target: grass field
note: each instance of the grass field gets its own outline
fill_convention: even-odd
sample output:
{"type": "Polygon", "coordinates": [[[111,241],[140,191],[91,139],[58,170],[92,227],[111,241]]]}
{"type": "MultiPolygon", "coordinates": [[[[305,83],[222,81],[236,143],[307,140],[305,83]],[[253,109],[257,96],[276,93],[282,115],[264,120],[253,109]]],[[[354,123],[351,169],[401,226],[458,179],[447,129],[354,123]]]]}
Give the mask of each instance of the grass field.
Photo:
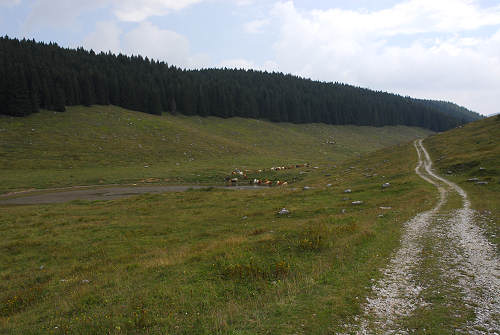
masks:
{"type": "Polygon", "coordinates": [[[435,191],[413,173],[417,154],[410,143],[377,152],[335,167],[333,163],[310,171],[303,182],[313,189],[267,188],[257,191],[228,191],[213,189],[145,196],[107,202],[75,202],[57,205],[2,207],[0,213],[0,230],[3,237],[0,244],[0,334],[35,334],[39,333],[66,334],[124,333],[141,334],[324,334],[334,332],[351,316],[359,312],[359,302],[369,291],[370,279],[378,276],[378,268],[383,265],[398,242],[401,223],[421,210],[429,208],[435,200],[435,191]],[[292,213],[282,217],[276,213],[284,206],[292,213]],[[389,180],[393,186],[383,190],[381,184],[389,180]],[[351,205],[352,200],[365,201],[361,206],[351,205]],[[347,188],[351,188],[353,193],[342,193],[347,188]],[[393,208],[384,211],[381,206],[393,208]]]}
{"type": "MultiPolygon", "coordinates": [[[[124,110],[114,106],[96,106],[91,108],[81,107],[68,107],[68,113],[43,112],[24,118],[15,118],[0,116],[0,194],[23,189],[118,183],[136,183],[142,180],[174,184],[184,183],[213,185],[223,183],[224,177],[236,168],[262,169],[276,166],[309,162],[316,165],[341,161],[391,145],[408,142],[417,137],[427,136],[431,133],[420,128],[396,127],[378,127],[332,126],[321,124],[298,125],[237,118],[227,119],[174,116],[170,115],[156,116],[124,110]],[[333,137],[337,144],[326,144],[333,137]]],[[[302,179],[298,171],[294,171],[288,178],[293,179],[302,179]]]]}
{"type": "Polygon", "coordinates": [[[373,128],[278,124],[254,120],[233,119],[225,120],[165,116],[157,117],[106,107],[74,108],[66,114],[41,113],[26,119],[0,118],[0,140],[3,190],[91,183],[131,182],[152,177],[178,182],[220,183],[224,176],[235,168],[260,168],[310,161],[312,167],[275,173],[277,178],[290,178],[296,181],[292,187],[263,188],[255,191],[229,191],[212,188],[102,202],[77,201],[64,204],[28,206],[0,206],[0,334],[328,334],[340,330],[343,324],[359,312],[360,302],[369,292],[370,285],[399,242],[401,224],[417,213],[432,206],[436,199],[435,190],[415,175],[416,153],[411,143],[374,151],[388,145],[410,140],[428,132],[404,127],[373,128]],[[278,211],[285,206],[290,215],[279,216],[278,211]],[[337,144],[323,144],[333,136],[337,144]],[[385,182],[391,182],[391,188],[380,187],[385,182]],[[355,200],[364,201],[360,206],[352,205],[355,200]],[[343,193],[349,187],[353,193],[343,193]]]}
{"type": "Polygon", "coordinates": [[[441,134],[429,137],[425,142],[439,172],[458,184],[467,192],[471,199],[474,208],[484,214],[484,223],[492,233],[488,236],[495,235],[492,239],[497,245],[500,241],[500,203],[500,116],[496,116],[477,121],[441,134]],[[487,182],[487,184],[478,184],[474,181],[477,177],[478,182],[487,182]]]}

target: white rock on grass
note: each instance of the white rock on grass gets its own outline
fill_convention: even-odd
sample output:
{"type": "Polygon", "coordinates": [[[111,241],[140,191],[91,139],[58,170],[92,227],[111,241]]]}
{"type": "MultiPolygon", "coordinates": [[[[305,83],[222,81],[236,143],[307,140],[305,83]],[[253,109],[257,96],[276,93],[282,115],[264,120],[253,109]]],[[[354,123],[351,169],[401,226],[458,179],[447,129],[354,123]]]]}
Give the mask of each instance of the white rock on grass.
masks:
{"type": "Polygon", "coordinates": [[[363,204],[363,201],[353,201],[352,204],[355,205],[359,205],[363,204]]]}
{"type": "Polygon", "coordinates": [[[290,211],[285,208],[283,208],[279,211],[279,215],[286,215],[290,214],[290,211]]]}
{"type": "Polygon", "coordinates": [[[352,193],[352,190],[351,189],[348,189],[344,190],[344,193],[352,193]]]}
{"type": "Polygon", "coordinates": [[[387,188],[391,186],[391,184],[389,183],[384,183],[382,186],[382,188],[387,188]]]}

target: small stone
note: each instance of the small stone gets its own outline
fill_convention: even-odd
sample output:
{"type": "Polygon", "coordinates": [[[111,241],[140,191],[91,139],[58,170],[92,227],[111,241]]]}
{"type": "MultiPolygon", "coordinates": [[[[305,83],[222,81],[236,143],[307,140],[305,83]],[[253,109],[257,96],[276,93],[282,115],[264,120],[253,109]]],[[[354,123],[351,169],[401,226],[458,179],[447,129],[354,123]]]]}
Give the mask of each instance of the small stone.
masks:
{"type": "Polygon", "coordinates": [[[247,220],[248,218],[248,216],[244,216],[243,215],[242,220],[247,220]]]}
{"type": "Polygon", "coordinates": [[[382,207],[378,207],[383,210],[388,210],[392,209],[392,207],[388,207],[380,206],[382,207]]]}
{"type": "Polygon", "coordinates": [[[83,284],[86,284],[90,282],[89,280],[85,279],[81,281],[83,284]]]}
{"type": "Polygon", "coordinates": [[[380,218],[383,218],[384,216],[385,215],[381,214],[377,216],[380,218]]]}
{"type": "Polygon", "coordinates": [[[290,211],[285,208],[283,208],[279,211],[279,215],[286,215],[290,214],[290,211]]]}
{"type": "Polygon", "coordinates": [[[382,188],[387,188],[391,186],[391,184],[389,183],[384,183],[382,186],[382,188]]]}
{"type": "Polygon", "coordinates": [[[312,188],[308,186],[304,186],[303,190],[309,190],[312,188]]]}
{"type": "Polygon", "coordinates": [[[479,181],[479,178],[471,178],[466,181],[470,182],[475,182],[479,181]]]}
{"type": "Polygon", "coordinates": [[[42,265],[38,268],[41,270],[45,269],[44,268],[44,265],[42,265]]]}
{"type": "Polygon", "coordinates": [[[486,170],[484,167],[480,167],[479,170],[481,171],[486,170]]]}
{"type": "Polygon", "coordinates": [[[477,185],[486,185],[489,183],[486,181],[478,181],[474,183],[477,185]]]}
{"type": "Polygon", "coordinates": [[[341,212],[343,214],[347,213],[346,212],[346,209],[342,209],[341,212]]]}
{"type": "Polygon", "coordinates": [[[352,190],[351,189],[348,189],[344,190],[344,193],[352,193],[352,190]]]}
{"type": "Polygon", "coordinates": [[[331,186],[332,188],[332,184],[327,184],[326,187],[330,188],[331,186]]]}
{"type": "Polygon", "coordinates": [[[363,204],[363,201],[353,201],[352,204],[355,205],[359,205],[363,204]]]}

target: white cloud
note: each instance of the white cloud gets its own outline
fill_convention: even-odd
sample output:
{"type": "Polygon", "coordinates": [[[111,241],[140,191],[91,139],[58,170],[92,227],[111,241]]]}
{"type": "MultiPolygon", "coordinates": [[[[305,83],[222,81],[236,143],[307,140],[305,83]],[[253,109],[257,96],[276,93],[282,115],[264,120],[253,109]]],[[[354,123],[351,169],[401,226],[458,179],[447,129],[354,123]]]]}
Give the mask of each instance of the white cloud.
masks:
{"type": "Polygon", "coordinates": [[[238,69],[257,69],[258,67],[254,62],[244,59],[228,59],[219,63],[217,67],[221,68],[238,69]]]}
{"type": "Polygon", "coordinates": [[[83,42],[83,46],[88,49],[92,49],[97,52],[101,51],[106,52],[110,51],[114,53],[118,53],[121,51],[120,38],[122,31],[115,22],[97,22],[96,25],[96,30],[88,35],[83,42]]]}
{"type": "Polygon", "coordinates": [[[177,66],[186,67],[190,65],[190,57],[189,42],[187,38],[175,32],[167,30],[163,30],[155,26],[149,22],[143,22],[138,27],[127,33],[123,37],[123,50],[128,54],[140,54],[147,57],[164,61],[177,66]]]}
{"type": "Polygon", "coordinates": [[[245,23],[244,26],[244,30],[248,33],[256,34],[258,33],[262,33],[265,26],[269,25],[270,21],[269,19],[258,19],[245,23]]]}
{"type": "Polygon", "coordinates": [[[484,113],[492,113],[496,111],[493,104],[487,106],[480,101],[493,101],[494,94],[500,92],[500,6],[486,9],[480,7],[473,0],[409,0],[384,10],[369,12],[336,9],[305,11],[297,9],[291,1],[276,4],[271,15],[280,24],[280,36],[274,47],[275,60],[283,71],[327,81],[341,81],[363,86],[417,96],[453,100],[484,113]],[[465,31],[474,31],[483,26],[498,26],[499,32],[494,35],[482,37],[462,37],[465,31]]]}
{"type": "Polygon", "coordinates": [[[197,3],[201,2],[203,0],[144,0],[140,1],[132,0],[115,0],[115,5],[114,14],[122,21],[140,22],[145,20],[151,16],[160,15],[164,15],[171,11],[180,10],[197,3]]]}
{"type": "Polygon", "coordinates": [[[250,60],[242,58],[235,59],[228,59],[224,60],[215,66],[217,68],[240,69],[248,70],[250,69],[257,70],[266,71],[270,72],[277,71],[278,66],[275,62],[271,61],[267,61],[261,65],[254,62],[250,60]]]}
{"type": "Polygon", "coordinates": [[[21,3],[21,0],[0,0],[0,6],[6,6],[8,7],[15,6],[21,3]]]}
{"type": "Polygon", "coordinates": [[[107,5],[107,1],[93,0],[80,1],[74,0],[38,0],[33,3],[31,10],[25,23],[25,30],[31,31],[35,30],[40,26],[51,26],[59,29],[62,26],[74,26],[77,18],[84,12],[105,7],[107,5]]]}
{"type": "Polygon", "coordinates": [[[139,24],[133,29],[124,33],[116,22],[98,22],[94,31],[86,36],[83,41],[83,46],[88,49],[92,49],[97,52],[101,51],[106,52],[110,51],[116,54],[121,53],[128,55],[139,55],[153,59],[167,62],[169,65],[173,65],[184,68],[200,68],[210,64],[210,57],[205,54],[191,54],[189,40],[184,36],[173,31],[161,29],[147,21],[139,24]]]}
{"type": "MultiPolygon", "coordinates": [[[[39,25],[51,25],[57,27],[64,25],[73,25],[75,21],[83,12],[103,8],[110,8],[114,15],[121,21],[136,22],[141,22],[146,20],[152,16],[159,16],[167,14],[172,11],[180,10],[206,0],[142,0],[138,1],[134,0],[87,0],[83,1],[79,0],[35,0],[32,6],[31,12],[27,20],[27,27],[30,31],[34,29],[39,25]]],[[[0,4],[17,4],[21,0],[0,0],[0,4]]]]}
{"type": "Polygon", "coordinates": [[[236,5],[241,6],[247,6],[251,5],[255,3],[255,0],[232,0],[236,5]]]}

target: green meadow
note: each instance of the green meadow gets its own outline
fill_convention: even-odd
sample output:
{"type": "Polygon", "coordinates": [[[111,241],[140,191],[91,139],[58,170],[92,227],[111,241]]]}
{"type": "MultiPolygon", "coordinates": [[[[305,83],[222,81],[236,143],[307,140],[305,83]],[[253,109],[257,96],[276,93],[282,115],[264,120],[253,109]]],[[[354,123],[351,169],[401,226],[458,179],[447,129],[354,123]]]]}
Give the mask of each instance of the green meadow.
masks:
{"type": "Polygon", "coordinates": [[[459,185],[467,192],[474,208],[485,216],[484,223],[495,237],[493,239],[496,243],[500,242],[500,228],[498,224],[500,220],[500,116],[496,116],[471,123],[461,127],[427,138],[425,142],[434,161],[438,172],[459,185]]]}
{"type": "MultiPolygon", "coordinates": [[[[399,244],[402,224],[416,214],[433,206],[438,198],[435,188],[414,174],[417,156],[412,139],[430,134],[420,129],[401,127],[381,128],[278,124],[255,120],[166,116],[156,117],[109,107],[75,107],[65,114],[45,112],[22,119],[0,118],[0,143],[3,192],[34,188],[120,183],[179,183],[208,185],[206,189],[141,196],[111,201],[75,201],[63,204],[0,207],[0,334],[329,334],[338,332],[360,312],[360,303],[370,292],[370,286],[399,244]],[[292,181],[288,187],[265,187],[254,190],[226,190],[208,187],[224,183],[225,176],[235,169],[257,169],[308,162],[310,167],[263,173],[266,178],[292,181]],[[277,214],[283,207],[290,211],[287,215],[277,214]],[[334,144],[325,144],[333,136],[334,144]],[[381,188],[388,181],[392,187],[381,188]]],[[[462,163],[481,159],[477,170],[454,170],[450,177],[468,189],[475,207],[492,211],[498,203],[497,146],[487,146],[498,139],[498,121],[487,120],[431,137],[424,142],[434,157],[440,173],[462,163]],[[468,147],[486,151],[481,157],[459,157],[464,136],[468,147]],[[471,184],[465,181],[480,172],[491,182],[487,186],[471,184]],[[484,206],[480,201],[481,192],[487,192],[493,200],[484,206]],[[476,127],[491,127],[492,137],[486,138],[476,127]]]]}
{"type": "MultiPolygon", "coordinates": [[[[166,115],[158,116],[129,111],[114,106],[68,107],[68,113],[58,113],[45,111],[23,118],[0,116],[0,169],[2,173],[0,187],[0,193],[4,193],[33,188],[47,188],[86,185],[139,183],[145,180],[156,183],[217,185],[224,182],[224,178],[235,169],[260,169],[283,165],[309,163],[314,164],[335,163],[395,144],[408,142],[417,137],[427,136],[431,132],[419,128],[397,127],[381,127],[331,126],[323,124],[313,124],[299,125],[238,118],[224,119],[212,117],[204,118],[166,115]]],[[[289,179],[300,179],[299,171],[294,171],[289,179]]]]}

